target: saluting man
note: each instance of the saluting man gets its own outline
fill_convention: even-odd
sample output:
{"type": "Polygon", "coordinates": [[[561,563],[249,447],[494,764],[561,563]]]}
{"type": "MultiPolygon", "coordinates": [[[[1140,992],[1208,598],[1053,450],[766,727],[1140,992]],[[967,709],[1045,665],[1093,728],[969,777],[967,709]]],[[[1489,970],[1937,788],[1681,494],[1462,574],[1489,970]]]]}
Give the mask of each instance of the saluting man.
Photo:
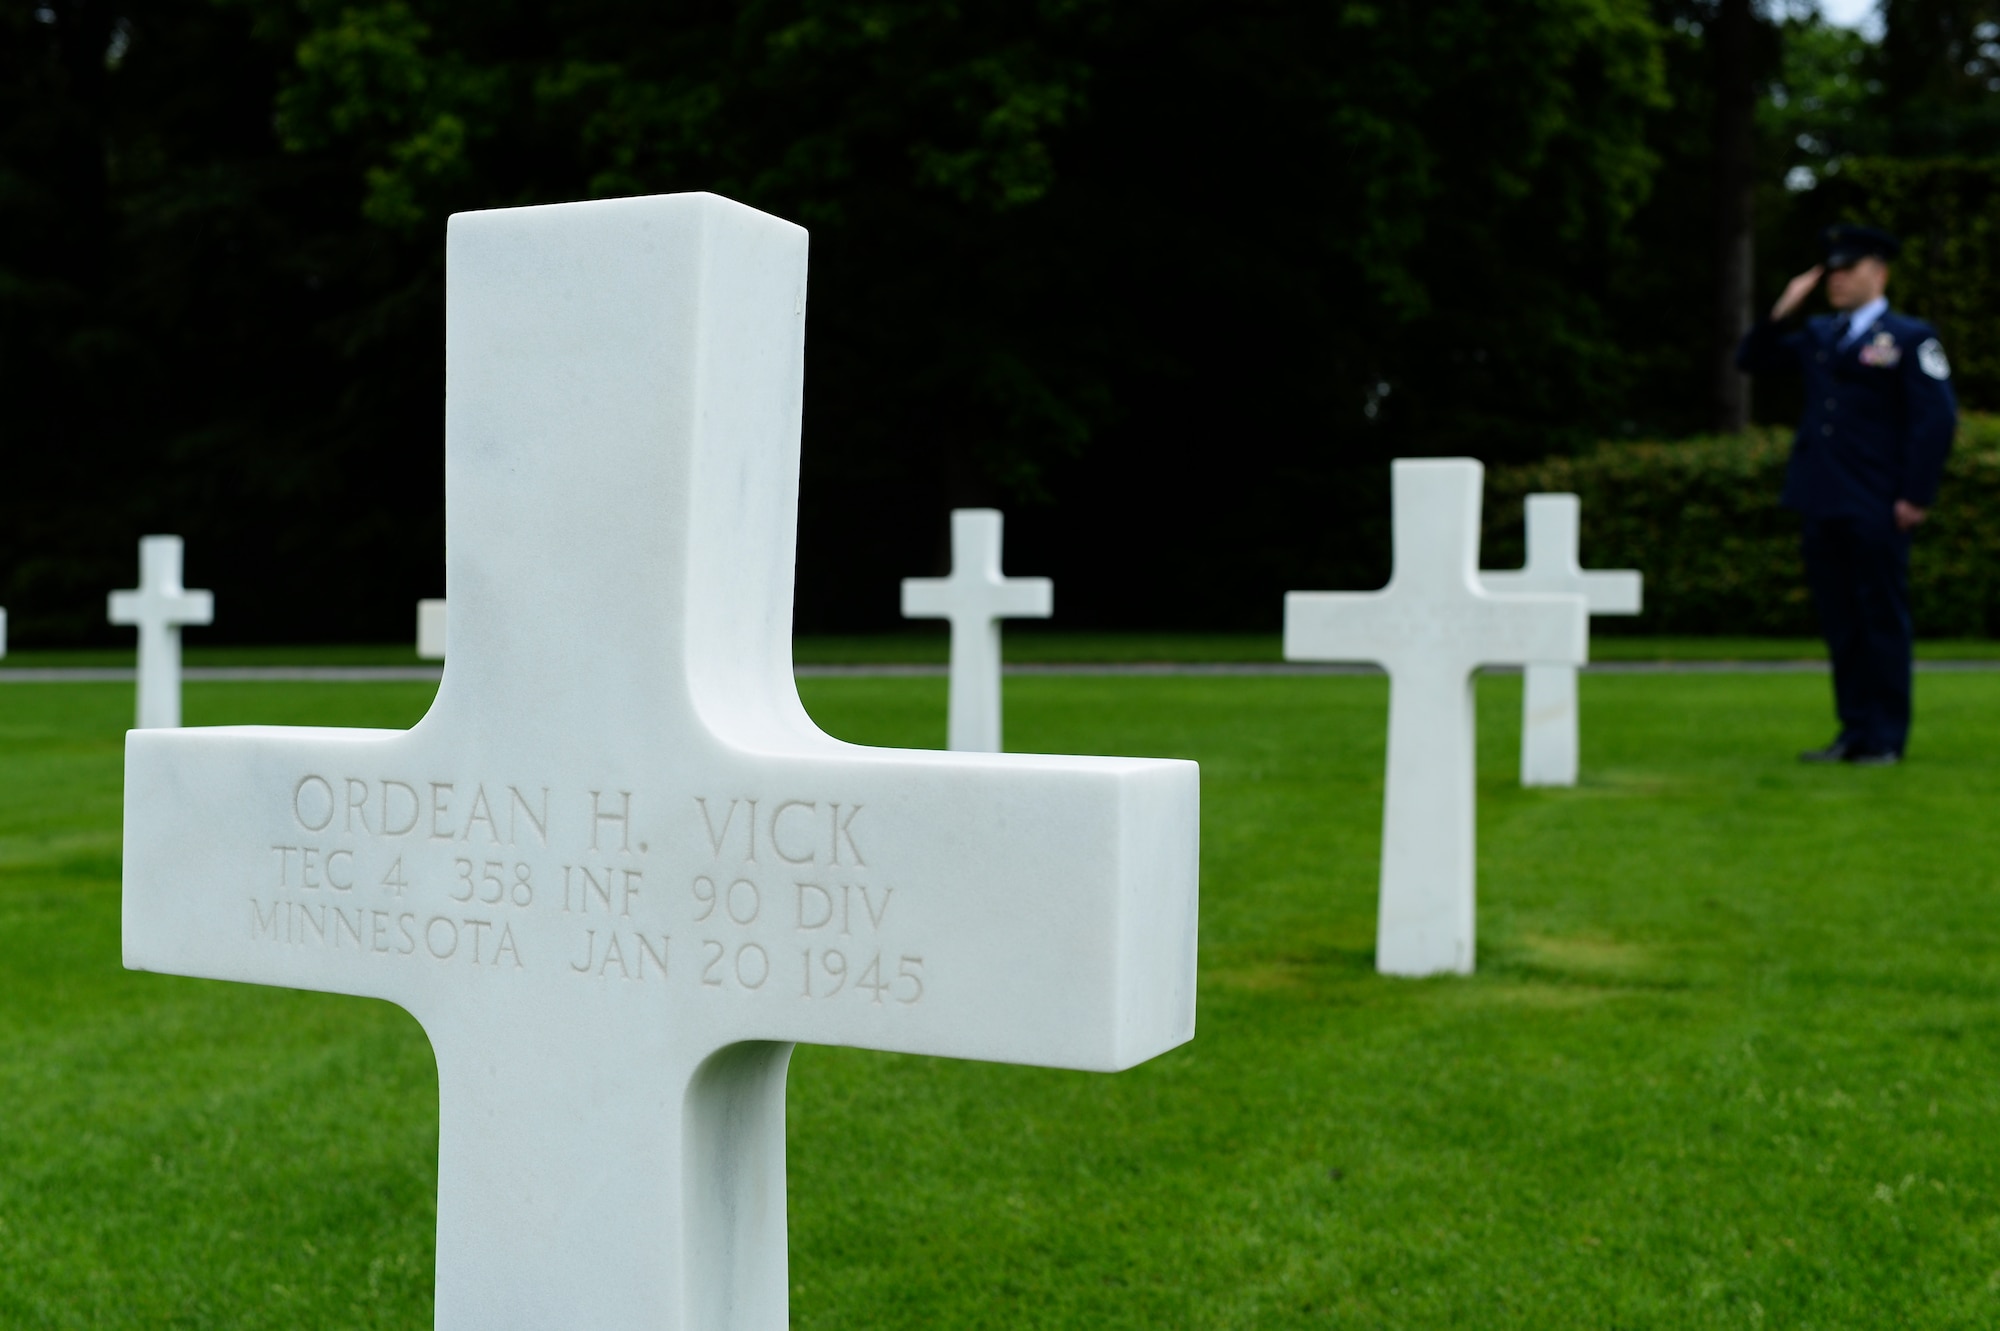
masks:
{"type": "Polygon", "coordinates": [[[1748,374],[1787,372],[1804,378],[1805,404],[1787,471],[1781,503],[1801,513],[1806,574],[1829,650],[1840,731],[1831,745],[1800,754],[1802,762],[1888,765],[1902,760],[1911,719],[1913,630],[1908,605],[1907,571],[1911,534],[1929,515],[1955,431],[1957,412],[1947,357],[1931,325],[1891,310],[1885,295],[1890,265],[1901,247],[1895,237],[1870,226],[1835,226],[1826,231],[1826,261],[1792,279],[1764,321],[1745,335],[1736,362],[1748,374]],[[1811,318],[1801,328],[1784,326],[1823,278],[1833,314],[1811,318]]]}

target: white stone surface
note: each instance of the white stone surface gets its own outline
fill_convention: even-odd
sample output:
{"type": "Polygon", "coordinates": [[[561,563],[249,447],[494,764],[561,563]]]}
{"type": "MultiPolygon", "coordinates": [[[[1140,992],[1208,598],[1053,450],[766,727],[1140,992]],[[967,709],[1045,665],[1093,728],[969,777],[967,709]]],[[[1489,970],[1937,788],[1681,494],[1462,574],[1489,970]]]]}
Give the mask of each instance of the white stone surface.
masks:
{"type": "Polygon", "coordinates": [[[4,659],[7,649],[7,617],[5,608],[0,608],[0,659],[4,659]]]}
{"type": "Polygon", "coordinates": [[[1397,460],[1392,469],[1394,566],[1388,586],[1376,593],[1293,592],[1285,600],[1284,655],[1291,660],[1375,662],[1390,675],[1390,706],[1377,957],[1380,972],[1407,976],[1472,971],[1475,957],[1475,726],[1473,674],[1478,666],[1584,660],[1588,634],[1581,596],[1492,596],[1476,581],[1483,466],[1469,459],[1397,460]]]}
{"type": "MultiPolygon", "coordinates": [[[[1525,502],[1527,561],[1520,571],[1481,572],[1481,584],[1493,595],[1516,595],[1530,593],[1583,595],[1589,615],[1637,615],[1642,607],[1642,575],[1634,570],[1585,571],[1580,564],[1580,498],[1572,493],[1529,494],[1525,502]]],[[[1580,751],[1577,670],[1570,664],[1530,662],[1524,669],[1521,780],[1524,786],[1573,786],[1577,783],[1580,751]]]]}
{"type": "Polygon", "coordinates": [[[902,584],[902,614],[907,618],[946,618],[951,626],[950,670],[948,685],[948,748],[964,752],[999,752],[1002,748],[1000,619],[1005,618],[1048,618],[1052,613],[1053,583],[1047,578],[1006,578],[1002,572],[1002,513],[989,509],[958,509],[951,513],[953,568],[946,579],[905,579],[902,584]]]}
{"type": "Polygon", "coordinates": [[[678,195],[457,215],[448,226],[446,465],[450,644],[435,706],[410,732],[259,727],[134,733],[128,738],[124,899],[125,964],[140,969],[378,997],[411,1011],[431,1039],[441,1079],[436,1326],[734,1331],[787,1326],[784,1075],[794,1041],[1106,1071],[1128,1067],[1191,1038],[1194,1012],[1198,770],[1184,761],[877,750],[826,737],[800,705],[789,663],[808,243],[802,229],[710,195],[678,195]]]}
{"type": "Polygon", "coordinates": [[[207,590],[187,590],[183,585],[183,540],[177,535],[152,535],[140,539],[140,586],[135,590],[115,591],[108,596],[109,623],[138,628],[136,725],[141,729],[175,729],[181,725],[181,627],[213,623],[213,595],[207,590]]]}
{"type": "Polygon", "coordinates": [[[423,659],[444,659],[446,650],[447,620],[447,601],[443,599],[422,599],[417,604],[417,655],[423,659]]]}

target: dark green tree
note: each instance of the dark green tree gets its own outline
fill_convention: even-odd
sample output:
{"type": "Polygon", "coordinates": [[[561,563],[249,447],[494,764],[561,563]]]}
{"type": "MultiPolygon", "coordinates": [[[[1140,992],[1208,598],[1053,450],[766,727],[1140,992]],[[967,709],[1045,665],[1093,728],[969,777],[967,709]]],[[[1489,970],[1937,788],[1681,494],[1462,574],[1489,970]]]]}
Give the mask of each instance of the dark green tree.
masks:
{"type": "Polygon", "coordinates": [[[949,504],[999,501],[1014,511],[1012,563],[1063,577],[1069,622],[1272,622],[1285,585],[1379,574],[1387,457],[1425,451],[1530,458],[1618,427],[1659,331],[1620,325],[1666,97],[1662,32],[1643,0],[1440,0],[1338,5],[1218,0],[751,0],[662,6],[619,1],[106,0],[108,7],[11,8],[0,176],[26,205],[0,224],[0,386],[28,483],[0,495],[0,573],[25,638],[89,632],[143,528],[188,534],[192,574],[223,596],[218,635],[405,635],[410,600],[439,588],[440,235],[450,211],[637,192],[709,188],[805,223],[814,235],[800,615],[804,626],[881,624],[894,616],[894,578],[934,563],[949,504]]]}
{"type": "Polygon", "coordinates": [[[1982,157],[2000,154],[2000,4],[1990,0],[1883,0],[1884,32],[1880,50],[1881,112],[1891,125],[1890,153],[1906,157],[1982,157]]]}

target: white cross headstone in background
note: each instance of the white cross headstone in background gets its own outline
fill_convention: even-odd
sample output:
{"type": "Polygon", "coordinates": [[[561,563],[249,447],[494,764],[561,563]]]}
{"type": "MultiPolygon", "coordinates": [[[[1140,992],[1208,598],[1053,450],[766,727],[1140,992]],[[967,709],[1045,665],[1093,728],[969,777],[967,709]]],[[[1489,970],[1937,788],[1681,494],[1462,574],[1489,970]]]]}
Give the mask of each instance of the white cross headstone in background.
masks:
{"type": "Polygon", "coordinates": [[[1284,654],[1287,660],[1378,662],[1390,676],[1390,707],[1377,951],[1378,971],[1409,976],[1472,971],[1475,954],[1475,847],[1476,791],[1473,673],[1481,665],[1585,660],[1587,631],[1583,599],[1576,596],[1494,597],[1478,587],[1477,572],[1483,466],[1473,459],[1397,460],[1392,468],[1394,570],[1386,588],[1374,593],[1292,592],[1285,599],[1284,654]]]}
{"type": "Polygon", "coordinates": [[[1001,571],[1002,513],[989,509],[958,509],[951,512],[953,564],[950,577],[942,579],[905,579],[902,584],[902,614],[907,618],[947,618],[951,627],[950,668],[948,692],[948,749],[965,752],[1000,752],[1002,744],[1000,619],[1005,618],[1048,618],[1052,613],[1052,581],[1046,578],[1006,578],[1001,571]]]}
{"type": "Polygon", "coordinates": [[[416,654],[422,659],[444,659],[446,646],[447,604],[446,599],[423,599],[418,602],[416,654]]]}
{"type": "Polygon", "coordinates": [[[793,1041],[1107,1071],[1132,1066],[1192,1036],[1199,785],[1188,761],[874,750],[826,737],[801,707],[790,662],[807,246],[802,229],[711,195],[676,195],[461,214],[448,225],[446,460],[450,648],[434,708],[410,732],[256,727],[131,734],[127,752],[124,942],[128,967],[384,998],[414,1013],[434,1047],[440,1082],[436,1325],[446,1331],[571,1327],[605,1331],[778,1331],[788,1323],[784,1079],[793,1041]]]}
{"type": "Polygon", "coordinates": [[[181,627],[188,625],[209,625],[213,619],[212,592],[183,588],[183,540],[177,535],[152,535],[140,539],[140,587],[110,593],[107,605],[110,624],[138,627],[137,674],[137,726],[142,729],[175,729],[181,725],[181,627]]]}
{"type": "MultiPolygon", "coordinates": [[[[1584,596],[1589,615],[1637,615],[1642,608],[1642,574],[1632,570],[1584,571],[1580,564],[1580,498],[1574,494],[1542,493],[1526,496],[1525,507],[1527,559],[1521,571],[1480,572],[1480,583],[1494,596],[1533,593],[1574,594],[1584,596]]],[[[1526,786],[1573,786],[1577,783],[1579,763],[1579,716],[1576,666],[1562,663],[1529,662],[1525,669],[1522,722],[1521,783],[1526,786]]]]}

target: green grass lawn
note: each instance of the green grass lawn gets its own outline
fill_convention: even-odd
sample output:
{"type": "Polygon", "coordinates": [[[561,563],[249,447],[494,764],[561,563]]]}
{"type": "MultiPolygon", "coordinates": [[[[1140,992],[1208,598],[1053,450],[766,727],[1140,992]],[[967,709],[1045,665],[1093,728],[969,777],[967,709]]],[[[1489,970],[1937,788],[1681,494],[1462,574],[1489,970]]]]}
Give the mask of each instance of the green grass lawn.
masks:
{"type": "MultiPolygon", "coordinates": [[[[1831,735],[1823,678],[1726,676],[1585,678],[1585,784],[1567,792],[1515,787],[1518,680],[1481,680],[1481,969],[1472,979],[1385,981],[1370,970],[1386,688],[1381,678],[1016,678],[1007,684],[1012,748],[1189,756],[1204,764],[1202,975],[1197,1039],[1141,1068],[1112,1077],[802,1047],[793,1064],[789,1105],[792,1308],[795,1327],[1985,1327],[2000,1323],[2000,1158],[2000,676],[1926,676],[1913,761],[1897,770],[1799,768],[1790,753],[1831,735]]],[[[414,1020],[380,1003],[123,972],[118,965],[119,768],[130,686],[20,685],[0,689],[0,1327],[428,1327],[435,1119],[433,1061],[414,1020]]],[[[187,720],[409,725],[427,704],[423,685],[189,685],[187,720]]],[[[808,679],[807,705],[838,736],[877,744],[941,743],[943,680],[808,679]]]]}

